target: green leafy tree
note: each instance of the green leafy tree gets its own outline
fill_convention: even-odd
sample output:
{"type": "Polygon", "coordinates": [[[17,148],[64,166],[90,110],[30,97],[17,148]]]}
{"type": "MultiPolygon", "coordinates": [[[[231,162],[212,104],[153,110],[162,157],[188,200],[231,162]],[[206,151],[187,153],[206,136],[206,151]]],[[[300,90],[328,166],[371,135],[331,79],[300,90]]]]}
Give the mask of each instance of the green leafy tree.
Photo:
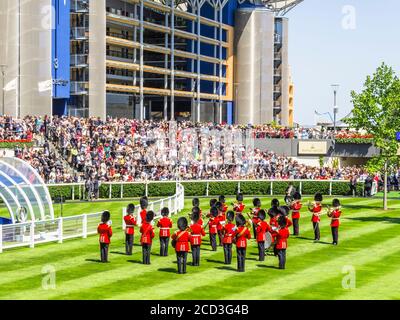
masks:
{"type": "Polygon", "coordinates": [[[387,210],[387,177],[389,169],[398,164],[398,153],[399,145],[396,139],[396,132],[400,132],[400,81],[392,68],[383,63],[372,76],[367,76],[362,93],[351,92],[353,105],[352,116],[345,120],[350,126],[356,129],[363,129],[374,136],[373,141],[374,145],[380,149],[380,154],[369,161],[367,167],[370,172],[380,172],[384,174],[384,209],[387,210]]]}

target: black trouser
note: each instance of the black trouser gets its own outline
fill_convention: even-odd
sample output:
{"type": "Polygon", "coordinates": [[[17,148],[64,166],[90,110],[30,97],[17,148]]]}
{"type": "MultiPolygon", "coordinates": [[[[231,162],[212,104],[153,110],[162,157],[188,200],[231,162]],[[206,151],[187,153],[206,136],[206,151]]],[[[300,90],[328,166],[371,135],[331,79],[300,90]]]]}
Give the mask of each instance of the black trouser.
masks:
{"type": "Polygon", "coordinates": [[[109,244],[104,243],[100,243],[101,262],[108,262],[108,254],[109,244]]]}
{"type": "Polygon", "coordinates": [[[237,248],[237,267],[239,272],[244,272],[245,270],[245,266],[246,252],[246,248],[237,248]]]}
{"type": "Polygon", "coordinates": [[[126,254],[127,255],[132,255],[133,248],[134,236],[133,234],[126,234],[125,240],[126,254]]]}
{"type": "Polygon", "coordinates": [[[297,218],[293,218],[293,233],[296,237],[297,236],[299,235],[299,219],[297,218]]]}
{"type": "Polygon", "coordinates": [[[220,246],[224,245],[223,244],[222,242],[223,238],[223,235],[222,230],[218,230],[219,245],[220,246]]]}
{"type": "Polygon", "coordinates": [[[148,265],[150,264],[150,258],[151,248],[151,244],[142,244],[142,250],[143,264],[148,265]]]}
{"type": "Polygon", "coordinates": [[[351,184],[350,187],[350,195],[353,196],[356,194],[356,186],[351,184]]]}
{"type": "Polygon", "coordinates": [[[286,249],[277,249],[279,260],[279,269],[285,269],[286,259],[286,249]]]}
{"type": "Polygon", "coordinates": [[[259,259],[259,261],[265,261],[265,243],[263,240],[262,242],[258,242],[259,259]]]}
{"type": "Polygon", "coordinates": [[[314,236],[314,240],[320,240],[320,233],[319,222],[313,222],[314,234],[315,238],[314,236]]]}
{"type": "Polygon", "coordinates": [[[224,252],[225,264],[231,264],[232,262],[232,244],[223,244],[224,252]]]}
{"type": "Polygon", "coordinates": [[[333,240],[333,244],[338,244],[338,229],[340,228],[336,227],[331,227],[333,240]]]}
{"type": "Polygon", "coordinates": [[[210,232],[210,243],[213,251],[216,251],[217,250],[216,235],[217,234],[211,234],[210,232]]]}
{"type": "Polygon", "coordinates": [[[183,252],[178,252],[176,253],[177,257],[178,272],[179,274],[183,274],[186,273],[187,254],[187,252],[185,252],[181,251],[183,252]]]}
{"type": "Polygon", "coordinates": [[[253,229],[254,239],[258,238],[257,237],[256,228],[256,224],[253,223],[253,229]]]}
{"type": "Polygon", "coordinates": [[[168,252],[169,240],[171,238],[167,237],[160,237],[160,256],[168,256],[168,252]]]}
{"type": "Polygon", "coordinates": [[[192,265],[195,266],[200,266],[200,245],[192,245],[191,250],[192,248],[192,265]]]}

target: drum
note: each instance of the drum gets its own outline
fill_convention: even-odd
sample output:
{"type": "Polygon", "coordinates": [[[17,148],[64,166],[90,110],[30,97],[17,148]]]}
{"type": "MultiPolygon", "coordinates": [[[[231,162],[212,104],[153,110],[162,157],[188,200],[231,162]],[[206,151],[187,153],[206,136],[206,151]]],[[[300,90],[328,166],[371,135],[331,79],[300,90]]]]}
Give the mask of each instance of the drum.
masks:
{"type": "Polygon", "coordinates": [[[265,249],[268,250],[270,248],[273,243],[273,238],[270,232],[266,232],[265,249]]]}
{"type": "Polygon", "coordinates": [[[289,195],[286,195],[284,199],[285,202],[287,206],[290,206],[293,200],[293,197],[289,195]]]}

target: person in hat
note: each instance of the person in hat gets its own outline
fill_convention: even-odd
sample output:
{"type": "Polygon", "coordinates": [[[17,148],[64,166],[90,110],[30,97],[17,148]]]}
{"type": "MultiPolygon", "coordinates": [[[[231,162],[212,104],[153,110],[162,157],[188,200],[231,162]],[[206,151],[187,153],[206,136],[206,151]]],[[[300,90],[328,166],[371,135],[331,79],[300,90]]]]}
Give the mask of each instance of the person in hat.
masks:
{"type": "Polygon", "coordinates": [[[320,230],[319,226],[320,222],[320,217],[322,209],[322,205],[323,197],[321,193],[316,193],[314,197],[314,202],[310,203],[308,207],[309,210],[312,214],[312,218],[311,220],[313,224],[314,234],[314,241],[319,241],[320,239],[320,230]]]}
{"type": "Polygon", "coordinates": [[[97,229],[99,236],[100,250],[101,262],[105,263],[108,262],[108,253],[110,242],[111,244],[112,230],[110,218],[110,212],[105,210],[102,214],[101,221],[97,229]]]}
{"type": "Polygon", "coordinates": [[[301,195],[299,192],[295,192],[293,195],[293,200],[291,204],[290,208],[292,212],[293,230],[293,235],[298,236],[299,234],[299,227],[300,211],[302,207],[301,199],[301,195]]]}
{"type": "Polygon", "coordinates": [[[244,211],[245,205],[243,203],[244,198],[242,193],[238,193],[236,196],[236,201],[237,202],[233,203],[233,210],[236,214],[240,214],[244,211]]]}
{"type": "Polygon", "coordinates": [[[136,220],[134,216],[135,206],[134,204],[129,204],[127,207],[126,211],[126,215],[124,216],[125,228],[125,241],[126,255],[132,255],[134,239],[134,226],[138,226],[136,220]]]}
{"type": "Polygon", "coordinates": [[[188,220],[184,217],[179,218],[177,223],[178,229],[172,236],[173,241],[173,245],[176,251],[177,259],[178,274],[186,274],[187,255],[189,250],[189,246],[190,234],[188,231],[188,220]]]}
{"type": "Polygon", "coordinates": [[[328,217],[331,218],[331,226],[333,241],[332,245],[338,245],[338,232],[340,224],[340,218],[342,213],[341,210],[341,205],[339,199],[333,199],[332,203],[332,207],[334,207],[329,210],[328,215],[328,217]]]}
{"type": "Polygon", "coordinates": [[[246,226],[246,220],[243,215],[240,214],[236,216],[236,222],[237,228],[235,232],[234,240],[236,245],[237,251],[237,267],[239,272],[244,272],[245,270],[245,264],[247,244],[247,240],[251,239],[251,235],[250,231],[246,226]]]}
{"type": "Polygon", "coordinates": [[[224,217],[225,217],[228,210],[228,205],[226,203],[226,199],[224,195],[220,195],[219,197],[219,201],[222,205],[222,211],[224,215],[224,217]]]}
{"type": "MultiPolygon", "coordinates": [[[[285,217],[286,223],[288,228],[292,226],[293,224],[290,218],[289,219],[290,207],[286,206],[280,206],[278,209],[278,213],[277,218],[278,220],[280,215],[281,217],[281,215],[285,217]]],[[[279,227],[279,222],[278,225],[279,227]]]]}
{"type": "Polygon", "coordinates": [[[203,225],[203,215],[202,211],[200,207],[200,202],[199,198],[193,198],[192,202],[192,206],[193,208],[197,207],[199,209],[200,217],[199,221],[197,222],[202,225],[203,225]]]}
{"type": "Polygon", "coordinates": [[[140,228],[141,238],[142,252],[143,264],[148,265],[150,265],[150,257],[151,251],[152,241],[155,236],[154,229],[152,223],[152,222],[154,218],[154,212],[152,211],[147,211],[145,219],[140,228]]]}
{"type": "Polygon", "coordinates": [[[271,202],[271,207],[268,211],[268,216],[270,217],[270,221],[269,225],[272,227],[278,227],[277,217],[279,213],[279,211],[278,209],[280,204],[278,199],[273,199],[271,202]]]}
{"type": "Polygon", "coordinates": [[[169,217],[170,211],[169,213],[169,208],[166,207],[161,210],[161,214],[162,218],[157,222],[157,227],[161,230],[159,231],[160,245],[160,256],[168,256],[168,250],[170,235],[170,229],[171,229],[173,225],[172,221],[169,217]]]}
{"type": "Polygon", "coordinates": [[[285,269],[286,265],[286,250],[288,246],[288,239],[290,235],[289,228],[288,230],[287,224],[287,220],[286,222],[285,216],[281,215],[278,219],[279,228],[277,230],[273,231],[273,234],[276,239],[276,246],[275,244],[276,254],[279,259],[279,269],[285,269]]]}
{"type": "Polygon", "coordinates": [[[271,231],[271,229],[269,225],[265,220],[267,215],[265,211],[261,209],[258,213],[258,216],[259,220],[256,226],[256,238],[258,245],[259,257],[259,261],[264,261],[265,259],[265,249],[266,233],[271,231]]]}
{"type": "Polygon", "coordinates": [[[258,198],[254,198],[253,200],[253,204],[254,208],[252,210],[251,215],[252,213],[251,222],[252,220],[254,238],[258,237],[257,236],[256,228],[258,223],[260,220],[258,216],[258,214],[261,209],[261,200],[258,198]]]}
{"type": "Polygon", "coordinates": [[[209,227],[210,245],[211,243],[212,251],[217,251],[217,246],[216,237],[218,233],[218,225],[220,224],[219,221],[218,214],[219,214],[218,210],[215,206],[210,208],[210,218],[208,223],[209,227]]]}
{"type": "Polygon", "coordinates": [[[226,215],[227,221],[227,222],[223,227],[223,240],[224,256],[225,264],[230,265],[232,262],[232,250],[233,238],[235,234],[236,229],[236,225],[233,222],[235,218],[235,212],[233,211],[228,211],[226,215]]]}
{"type": "Polygon", "coordinates": [[[217,226],[217,230],[219,242],[219,246],[222,246],[223,233],[222,232],[224,224],[225,226],[226,220],[226,215],[224,212],[224,207],[223,203],[219,202],[218,201],[215,205],[218,211],[218,219],[219,223],[217,226]]]}
{"type": "Polygon", "coordinates": [[[148,198],[145,196],[140,199],[140,205],[141,209],[140,214],[141,222],[143,223],[146,219],[147,210],[148,204],[148,198]]]}
{"type": "Polygon", "coordinates": [[[192,265],[195,266],[200,266],[200,250],[202,242],[202,236],[203,238],[206,234],[202,224],[199,223],[200,217],[200,211],[198,207],[194,207],[192,210],[191,218],[192,222],[192,224],[189,231],[191,235],[190,238],[191,247],[192,253],[192,265]]]}

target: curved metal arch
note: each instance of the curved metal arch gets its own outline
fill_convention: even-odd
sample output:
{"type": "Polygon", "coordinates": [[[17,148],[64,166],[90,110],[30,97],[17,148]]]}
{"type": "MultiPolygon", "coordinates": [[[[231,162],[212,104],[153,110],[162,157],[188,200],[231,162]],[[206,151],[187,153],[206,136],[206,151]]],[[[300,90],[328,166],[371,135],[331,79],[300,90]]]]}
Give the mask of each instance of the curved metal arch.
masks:
{"type": "MultiPolygon", "coordinates": [[[[2,191],[0,191],[0,196],[3,200],[3,201],[6,205],[10,213],[12,222],[14,223],[15,222],[16,212],[14,213],[12,208],[10,205],[9,200],[5,198],[2,191]]],[[[0,185],[11,197],[15,203],[18,208],[22,206],[21,205],[18,200],[15,196],[8,188],[5,184],[0,181],[0,185]]]]}
{"type": "MultiPolygon", "coordinates": [[[[23,187],[27,187],[32,193],[35,198],[38,205],[41,217],[44,221],[45,217],[44,207],[42,201],[36,190],[26,177],[19,169],[14,166],[13,166],[7,162],[3,161],[3,159],[0,159],[0,164],[2,164],[9,168],[9,169],[17,174],[24,181],[26,185],[23,187]]],[[[34,216],[34,211],[32,211],[32,212],[34,216]]],[[[20,187],[22,186],[18,184],[20,187]]],[[[29,201],[30,205],[31,201],[29,201]]]]}

